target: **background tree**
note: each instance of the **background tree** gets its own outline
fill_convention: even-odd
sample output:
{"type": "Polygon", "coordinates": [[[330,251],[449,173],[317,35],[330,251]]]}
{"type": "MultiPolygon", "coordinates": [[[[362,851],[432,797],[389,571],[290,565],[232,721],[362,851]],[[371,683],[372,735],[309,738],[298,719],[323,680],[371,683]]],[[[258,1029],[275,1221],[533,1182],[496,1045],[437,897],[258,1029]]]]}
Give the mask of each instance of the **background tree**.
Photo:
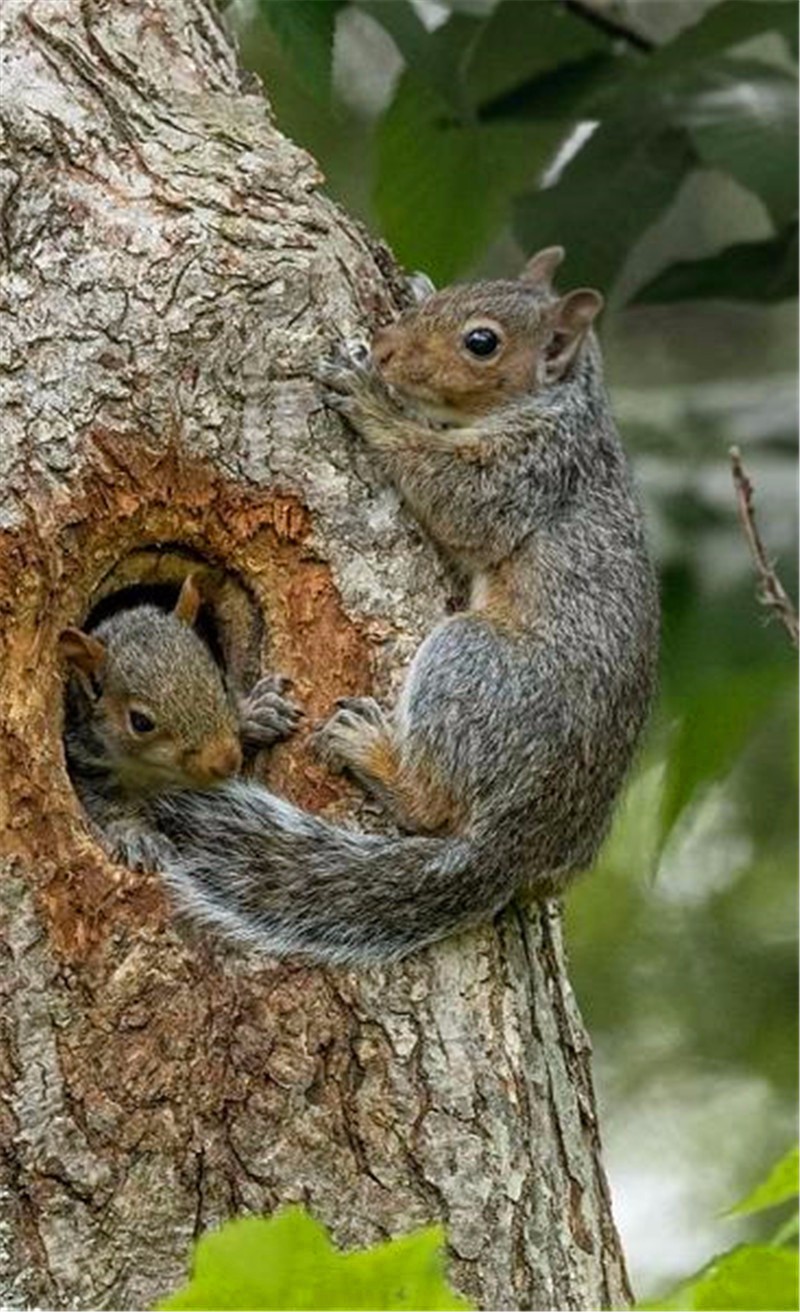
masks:
{"type": "MultiPolygon", "coordinates": [[[[177,932],[154,879],[109,864],[88,830],[64,771],[56,639],[61,627],[122,599],[168,596],[192,563],[207,595],[206,628],[234,672],[252,676],[259,659],[290,674],[313,719],[339,694],[388,689],[419,636],[446,603],[448,582],[430,549],[375,478],[370,461],[323,410],[309,374],[317,355],[336,335],[389,317],[399,293],[390,256],[321,194],[313,160],[276,131],[260,93],[246,90],[216,11],[204,0],[9,0],[3,10],[4,423],[0,521],[2,876],[2,1305],[146,1307],[182,1280],[192,1237],[238,1210],[270,1211],[284,1200],[303,1201],[344,1245],[367,1242],[435,1218],[447,1222],[455,1284],[485,1307],[592,1307],[625,1304],[628,1290],[602,1169],[586,1039],[564,971],[557,910],[512,909],[497,922],[393,968],[356,973],[265,962],[177,932]]],[[[302,740],[276,752],[268,777],[297,800],[337,815],[353,812],[356,795],[318,770],[302,740]]]]}
{"type": "MultiPolygon", "coordinates": [[[[652,536],[660,559],[664,621],[661,699],[648,745],[598,872],[569,894],[566,919],[574,982],[592,1034],[613,1195],[637,1291],[656,1290],[732,1242],[733,1224],[721,1214],[785,1151],[796,1130],[796,677],[794,657],[779,625],[754,603],[754,576],[737,517],[727,449],[738,442],[753,480],[761,532],[789,593],[796,597],[796,413],[797,6],[789,0],[529,0],[355,1],[320,5],[238,0],[229,8],[247,64],[263,73],[282,125],[320,160],[332,192],[392,243],[400,259],[438,279],[515,273],[527,252],[551,241],[567,245],[562,285],[596,284],[610,297],[600,329],[614,404],[646,495],[652,536]]],[[[769,1218],[739,1221],[739,1235],[768,1235],[769,1218]]]]}

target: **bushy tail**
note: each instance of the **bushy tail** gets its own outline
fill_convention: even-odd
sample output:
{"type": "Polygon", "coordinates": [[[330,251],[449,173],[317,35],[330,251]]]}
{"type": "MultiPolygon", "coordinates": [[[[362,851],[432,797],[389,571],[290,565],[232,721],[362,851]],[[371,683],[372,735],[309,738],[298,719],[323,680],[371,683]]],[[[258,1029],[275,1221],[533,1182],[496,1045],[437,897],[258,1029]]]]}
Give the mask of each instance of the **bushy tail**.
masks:
{"type": "Polygon", "coordinates": [[[305,813],[257,784],[237,780],[214,790],[163,795],[151,803],[156,822],[173,843],[177,854],[163,873],[181,908],[203,923],[276,954],[303,952],[323,961],[360,962],[395,959],[501,907],[513,891],[513,880],[492,878],[493,862],[483,871],[477,846],[467,838],[392,837],[347,830],[305,813]]]}

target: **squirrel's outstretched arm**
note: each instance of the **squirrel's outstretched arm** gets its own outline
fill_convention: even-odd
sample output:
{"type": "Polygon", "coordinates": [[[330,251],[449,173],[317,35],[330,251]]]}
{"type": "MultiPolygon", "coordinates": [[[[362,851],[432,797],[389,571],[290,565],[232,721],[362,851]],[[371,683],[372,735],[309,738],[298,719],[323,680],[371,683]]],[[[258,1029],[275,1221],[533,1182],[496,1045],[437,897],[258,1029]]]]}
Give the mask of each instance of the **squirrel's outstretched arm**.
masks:
{"type": "MultiPolygon", "coordinates": [[[[512,406],[474,416],[465,424],[447,426],[428,422],[423,415],[404,407],[369,359],[345,356],[340,350],[335,360],[326,362],[318,370],[330,403],[377,453],[384,471],[436,542],[449,550],[479,551],[483,561],[507,557],[575,483],[579,465],[591,457],[587,432],[603,423],[605,408],[601,379],[579,375],[559,387],[517,397],[512,406]]],[[[620,451],[617,463],[621,472],[625,460],[620,451]]]]}

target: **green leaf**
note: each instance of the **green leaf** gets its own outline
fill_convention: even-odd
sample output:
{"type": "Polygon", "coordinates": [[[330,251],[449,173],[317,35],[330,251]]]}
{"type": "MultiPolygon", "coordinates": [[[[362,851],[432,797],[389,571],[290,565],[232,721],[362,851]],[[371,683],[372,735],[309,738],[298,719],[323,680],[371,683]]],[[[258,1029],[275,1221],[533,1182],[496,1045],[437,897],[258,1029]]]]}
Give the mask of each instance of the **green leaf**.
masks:
{"type": "Polygon", "coordinates": [[[518,0],[501,0],[493,9],[469,48],[462,71],[470,102],[477,105],[509,92],[531,78],[537,78],[546,73],[563,74],[566,68],[591,56],[608,55],[614,45],[608,36],[560,5],[546,4],[520,4],[518,0]]]}
{"type": "Polygon", "coordinates": [[[599,117],[601,108],[613,102],[623,84],[624,59],[616,54],[594,53],[573,62],[566,62],[489,101],[480,107],[480,117],[483,122],[507,121],[539,123],[555,119],[565,124],[599,117]]]}
{"type": "Polygon", "coordinates": [[[595,284],[607,290],[617,277],[637,241],[673,199],[684,177],[697,160],[685,132],[666,125],[660,113],[654,113],[647,100],[629,108],[625,114],[602,123],[552,186],[520,197],[515,208],[515,234],[529,252],[556,242],[567,249],[566,277],[572,285],[595,284]]]}
{"type": "Polygon", "coordinates": [[[536,131],[518,139],[524,158],[528,142],[534,143],[533,162],[543,166],[547,146],[556,147],[570,122],[593,117],[602,122],[553,186],[519,197],[514,227],[528,250],[558,240],[571,255],[568,273],[577,282],[613,283],[638,239],[671,202],[688,170],[699,162],[726,171],[762,197],[778,224],[784,223],[794,204],[794,80],[782,71],[754,61],[711,59],[764,31],[790,32],[792,23],[781,0],[744,0],[718,5],[670,43],[647,55],[624,48],[562,6],[501,0],[486,18],[457,12],[430,34],[406,0],[360,0],[361,6],[390,32],[409,66],[379,131],[379,171],[375,201],[385,234],[408,263],[426,266],[441,280],[465,271],[499,228],[524,168],[514,167],[503,141],[479,135],[481,129],[536,123],[536,131]]]}
{"type": "Polygon", "coordinates": [[[196,1246],[192,1282],[182,1290],[158,1305],[160,1309],[206,1309],[210,1312],[291,1309],[298,1312],[315,1309],[418,1309],[452,1310],[469,1309],[469,1304],[450,1290],[442,1274],[442,1228],[433,1226],[356,1253],[342,1253],[333,1247],[323,1227],[299,1208],[288,1208],[269,1218],[238,1218],[202,1238],[196,1246]]]}
{"type": "Polygon", "coordinates": [[[281,0],[258,0],[258,10],[275,34],[292,62],[299,76],[308,89],[321,98],[327,98],[330,92],[334,34],[338,12],[347,0],[281,0]]]}
{"type": "Polygon", "coordinates": [[[785,0],[726,0],[707,11],[696,23],[680,32],[676,38],[658,51],[658,61],[662,68],[669,62],[685,68],[687,61],[703,59],[735,47],[765,32],[773,31],[784,37],[795,55],[797,55],[798,23],[797,6],[785,0]]]}
{"type": "MultiPolygon", "coordinates": [[[[797,189],[796,80],[779,70],[752,60],[721,60],[675,65],[664,50],[651,58],[643,72],[614,81],[598,66],[573,67],[572,76],[584,79],[583,113],[602,118],[600,126],[572,159],[554,186],[519,199],[515,227],[527,250],[555,241],[581,253],[568,267],[571,279],[611,285],[637,240],[672,200],[687,171],[697,163],[724,170],[763,199],[777,225],[784,225],[795,212],[797,189]],[[586,224],[586,211],[591,210],[592,223],[586,224]]],[[[543,95],[558,103],[557,90],[539,87],[539,118],[543,95]]],[[[538,108],[535,95],[527,108],[538,108]]]]}
{"type": "Polygon", "coordinates": [[[643,1309],[683,1312],[781,1312],[798,1308],[798,1255],[796,1251],[761,1245],[743,1245],[714,1259],[698,1276],[682,1285],[663,1301],[639,1305],[643,1309]]]}
{"type": "Polygon", "coordinates": [[[405,74],[377,132],[378,167],[374,202],[383,233],[405,266],[424,269],[437,282],[447,282],[468,268],[507,217],[512,197],[522,186],[529,185],[551,150],[560,128],[541,132],[532,143],[530,130],[513,126],[463,126],[453,122],[443,101],[412,73],[405,74]]]}
{"type": "Polygon", "coordinates": [[[453,13],[446,22],[432,32],[425,28],[408,0],[360,0],[359,6],[381,24],[393,39],[415,80],[439,98],[459,120],[469,120],[470,112],[463,81],[463,70],[471,47],[482,31],[486,20],[462,13],[453,13]]]}
{"type": "Polygon", "coordinates": [[[723,677],[705,680],[683,700],[683,714],[668,755],[662,814],[662,832],[666,835],[683,809],[701,786],[722,778],[730,771],[759,721],[794,682],[794,664],[787,662],[766,662],[737,671],[728,670],[723,677]]]}
{"type": "Polygon", "coordinates": [[[800,1152],[795,1145],[789,1152],[774,1165],[767,1177],[730,1210],[729,1215],[746,1215],[762,1211],[780,1204],[797,1196],[799,1191],[800,1152]]]}
{"type": "Polygon", "coordinates": [[[407,65],[418,69],[420,59],[425,57],[425,53],[431,43],[432,35],[422,22],[412,4],[407,0],[393,0],[389,5],[383,0],[357,0],[358,7],[369,15],[391,36],[407,65]]]}
{"type": "MultiPolygon", "coordinates": [[[[696,24],[683,30],[676,38],[645,55],[613,45],[591,51],[564,52],[562,65],[552,70],[546,64],[533,70],[533,77],[481,107],[486,120],[502,117],[539,120],[559,114],[568,120],[602,118],[623,113],[630,98],[648,92],[653,99],[661,98],[669,115],[668,102],[675,79],[685,79],[713,67],[715,57],[766,31],[775,30],[797,45],[797,15],[795,6],[783,0],[727,0],[708,11],[696,24]]],[[[516,9],[551,10],[555,6],[517,5],[516,9]]]]}
{"type": "Polygon", "coordinates": [[[694,73],[681,87],[679,79],[670,93],[677,98],[675,120],[687,128],[702,163],[727,172],[763,200],[777,226],[785,224],[797,211],[798,170],[797,79],[779,69],[753,60],[720,60],[694,73]]]}
{"type": "Polygon", "coordinates": [[[680,262],[668,268],[639,290],[633,299],[633,303],[660,303],[709,298],[770,303],[792,298],[797,295],[797,275],[798,243],[797,226],[793,224],[778,236],[763,241],[733,244],[716,255],[700,260],[680,262]]]}
{"type": "Polygon", "coordinates": [[[487,16],[454,13],[432,33],[426,29],[407,0],[359,0],[359,7],[372,16],[394,40],[410,71],[458,112],[464,122],[474,121],[473,109],[483,101],[503,94],[522,82],[548,71],[560,72],[564,63],[579,61],[592,54],[607,54],[613,47],[609,37],[556,4],[522,4],[517,0],[501,0],[487,16]]]}
{"type": "Polygon", "coordinates": [[[786,1244],[793,1240],[796,1240],[800,1231],[800,1213],[794,1212],[778,1229],[771,1239],[772,1246],[780,1246],[786,1244]]]}

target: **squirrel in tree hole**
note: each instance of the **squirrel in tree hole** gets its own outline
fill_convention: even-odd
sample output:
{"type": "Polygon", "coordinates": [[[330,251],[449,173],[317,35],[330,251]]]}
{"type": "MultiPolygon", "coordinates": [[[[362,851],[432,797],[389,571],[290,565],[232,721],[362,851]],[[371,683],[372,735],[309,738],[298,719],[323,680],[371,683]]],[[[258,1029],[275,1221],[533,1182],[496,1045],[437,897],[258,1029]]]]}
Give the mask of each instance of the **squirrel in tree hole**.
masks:
{"type": "Polygon", "coordinates": [[[184,580],[172,613],[147,603],[120,610],[87,632],[67,627],[59,636],[59,651],[69,667],[64,738],[69,774],[87,813],[96,823],[111,855],[134,869],[156,869],[170,859],[171,849],[167,840],[147,823],[146,799],[170,788],[210,789],[240,771],[244,753],[266,747],[293,732],[301,712],[283,695],[288,681],[277,674],[260,679],[246,698],[236,694],[205,643],[194,629],[202,598],[193,574],[184,580]]]}
{"type": "Polygon", "coordinates": [[[334,769],[347,770],[388,808],[403,832],[397,836],[354,832],[302,811],[253,782],[233,781],[209,791],[175,791],[151,798],[150,814],[174,847],[163,873],[180,906],[203,923],[276,954],[299,952],[319,960],[359,963],[395,959],[499,911],[519,889],[550,896],[595,857],[647,716],[657,665],[658,601],[635,492],[604,388],[599,347],[592,326],[604,302],[596,290],[556,294],[551,281],[564,251],[551,247],[532,258],[519,279],[452,287],[427,297],[374,337],[370,351],[343,352],[320,371],[327,401],[366,443],[432,541],[472,580],[469,607],[441,621],[416,652],[395,710],[388,714],[371,698],[344,699],[316,737],[323,759],[334,769]]]}

